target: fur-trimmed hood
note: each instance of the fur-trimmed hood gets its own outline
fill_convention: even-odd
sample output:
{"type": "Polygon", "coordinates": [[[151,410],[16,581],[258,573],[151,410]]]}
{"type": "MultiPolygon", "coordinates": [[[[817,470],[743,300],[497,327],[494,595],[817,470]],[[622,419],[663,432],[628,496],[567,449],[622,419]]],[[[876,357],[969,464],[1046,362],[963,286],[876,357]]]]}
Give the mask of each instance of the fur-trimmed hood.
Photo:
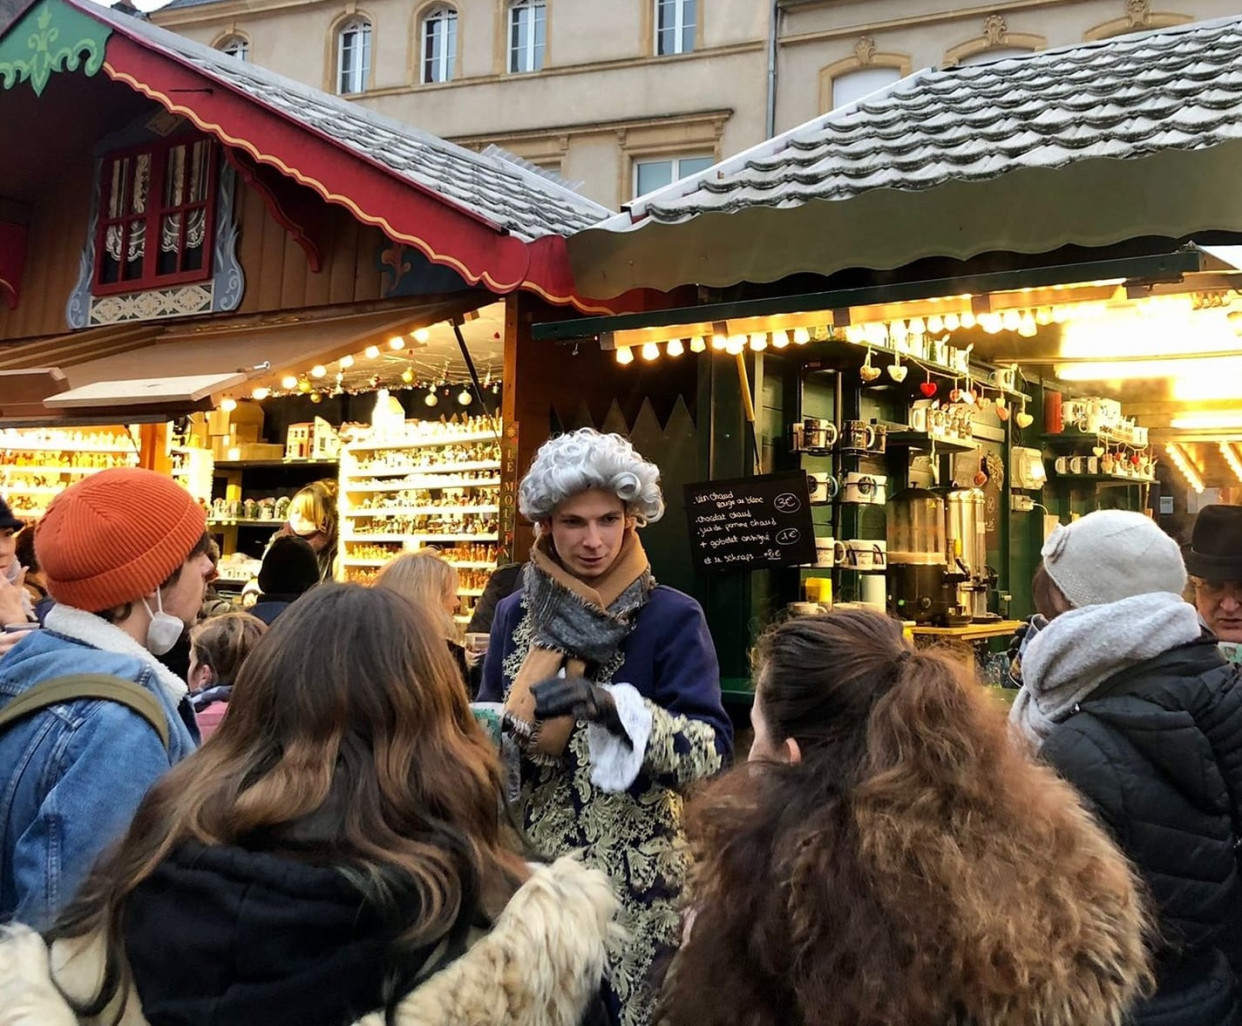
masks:
{"type": "MultiPolygon", "coordinates": [[[[609,945],[620,942],[620,930],[612,920],[618,904],[606,876],[566,856],[547,866],[535,867],[530,878],[519,888],[490,931],[461,956],[403,998],[396,1015],[397,1026],[475,1026],[492,1023],[516,1026],[576,1026],[599,990],[609,945]]],[[[21,926],[7,929],[0,940],[0,1026],[81,1026],[59,989],[81,1002],[96,993],[103,971],[103,943],[99,937],[57,942],[50,950],[37,933],[21,926]]],[[[119,1026],[148,1026],[136,994],[132,995],[119,1026]]],[[[379,1011],[363,1016],[354,1026],[383,1026],[383,1013],[379,1011]]],[[[111,1008],[98,1021],[111,1021],[111,1008]]]]}

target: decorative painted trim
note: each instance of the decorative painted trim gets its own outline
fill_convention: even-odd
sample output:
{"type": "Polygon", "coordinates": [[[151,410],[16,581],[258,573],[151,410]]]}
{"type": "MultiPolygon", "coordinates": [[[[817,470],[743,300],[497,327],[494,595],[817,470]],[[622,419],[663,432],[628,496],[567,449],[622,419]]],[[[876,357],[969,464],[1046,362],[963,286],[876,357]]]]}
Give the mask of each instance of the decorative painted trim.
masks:
{"type": "Polygon", "coordinates": [[[214,282],[208,281],[190,285],[148,290],[126,294],[114,294],[91,299],[89,324],[93,326],[138,321],[157,320],[213,312],[214,282]]]}
{"type": "MultiPolygon", "coordinates": [[[[286,181],[275,175],[271,168],[256,163],[242,151],[225,147],[225,158],[246,184],[260,196],[268,212],[279,225],[285,229],[305,253],[311,271],[318,274],[322,267],[322,257],[318,230],[321,210],[288,195],[282,196],[278,193],[286,181]]],[[[292,189],[298,186],[285,186],[292,189]]]]}
{"type": "Polygon", "coordinates": [[[213,291],[212,312],[231,312],[240,305],[245,289],[245,276],[238,254],[240,233],[235,210],[237,183],[237,174],[231,163],[226,161],[220,170],[217,199],[217,230],[213,245],[213,291]]]}
{"type": "Polygon", "coordinates": [[[36,95],[41,96],[53,72],[74,72],[81,66],[86,76],[93,76],[103,67],[106,46],[111,30],[104,24],[57,0],[42,0],[0,39],[0,88],[11,89],[28,79],[36,95]],[[61,39],[73,41],[63,45],[57,45],[61,39]]]}
{"type": "Polygon", "coordinates": [[[97,156],[92,165],[92,180],[94,184],[91,193],[86,239],[79,258],[79,272],[77,280],[67,302],[65,315],[67,326],[72,329],[84,329],[90,322],[92,296],[91,287],[94,276],[103,158],[97,156]]]}
{"type": "Polygon", "coordinates": [[[12,222],[0,221],[0,295],[4,296],[9,310],[15,310],[20,300],[21,285],[24,268],[28,231],[26,226],[12,222]]]}

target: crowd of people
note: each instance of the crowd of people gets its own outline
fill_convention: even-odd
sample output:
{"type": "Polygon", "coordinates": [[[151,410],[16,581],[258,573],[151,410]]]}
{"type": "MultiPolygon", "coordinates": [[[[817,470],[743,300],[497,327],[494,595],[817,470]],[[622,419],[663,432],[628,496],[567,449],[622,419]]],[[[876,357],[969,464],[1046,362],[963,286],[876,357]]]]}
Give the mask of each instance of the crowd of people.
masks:
{"type": "Polygon", "coordinates": [[[750,758],[737,760],[708,623],[693,598],[657,583],[640,532],[665,512],[658,468],[619,437],[583,429],[546,442],[520,484],[518,506],[537,531],[528,562],[496,572],[470,628],[490,633],[483,657],[458,640],[455,568],[431,551],[400,555],[369,585],[332,583],[332,490],[313,485],[268,548],[250,612],[209,594],[216,558],[202,509],[172,480],[139,468],[100,471],[58,494],[34,531],[0,507],[0,1026],[43,1023],[339,1025],[354,1023],[681,1026],[706,1023],[973,1026],[1188,1026],[1242,1023],[1242,688],[1232,646],[1242,641],[1242,508],[1209,507],[1184,550],[1140,513],[1095,512],[1051,533],[1032,589],[1038,611],[1013,645],[1011,713],[949,654],[911,647],[896,621],[864,609],[794,617],[769,627],[754,647],[750,758]]]}

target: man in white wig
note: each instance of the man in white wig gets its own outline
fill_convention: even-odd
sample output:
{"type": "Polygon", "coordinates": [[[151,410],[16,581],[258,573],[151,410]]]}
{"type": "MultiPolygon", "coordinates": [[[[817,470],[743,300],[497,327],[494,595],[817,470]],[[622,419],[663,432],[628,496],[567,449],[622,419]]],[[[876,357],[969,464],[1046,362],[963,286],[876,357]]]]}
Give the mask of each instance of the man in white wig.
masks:
{"type": "Polygon", "coordinates": [[[539,450],[519,489],[519,511],[536,525],[536,542],[524,570],[522,588],[500,603],[492,630],[479,699],[505,703],[505,723],[521,745],[521,813],[532,842],[548,856],[581,849],[587,862],[611,874],[620,895],[630,940],[613,958],[611,980],[624,1026],[648,1023],[654,1001],[650,975],[655,959],[676,947],[679,934],[678,898],[687,868],[681,838],[682,788],[723,768],[732,755],[732,727],[722,704],[717,658],[701,607],[691,597],[655,582],[637,530],[665,512],[657,468],[618,435],[583,429],[551,439],[539,450]]]}

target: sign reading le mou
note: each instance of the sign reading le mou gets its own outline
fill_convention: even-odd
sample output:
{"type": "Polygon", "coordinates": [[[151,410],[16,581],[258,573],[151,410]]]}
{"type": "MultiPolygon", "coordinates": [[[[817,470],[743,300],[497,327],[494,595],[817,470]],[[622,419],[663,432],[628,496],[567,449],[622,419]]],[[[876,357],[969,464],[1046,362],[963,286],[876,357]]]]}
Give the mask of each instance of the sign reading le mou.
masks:
{"type": "Polygon", "coordinates": [[[693,558],[697,569],[712,573],[773,568],[814,563],[816,558],[813,526],[806,474],[794,472],[685,485],[685,499],[693,558]]]}

